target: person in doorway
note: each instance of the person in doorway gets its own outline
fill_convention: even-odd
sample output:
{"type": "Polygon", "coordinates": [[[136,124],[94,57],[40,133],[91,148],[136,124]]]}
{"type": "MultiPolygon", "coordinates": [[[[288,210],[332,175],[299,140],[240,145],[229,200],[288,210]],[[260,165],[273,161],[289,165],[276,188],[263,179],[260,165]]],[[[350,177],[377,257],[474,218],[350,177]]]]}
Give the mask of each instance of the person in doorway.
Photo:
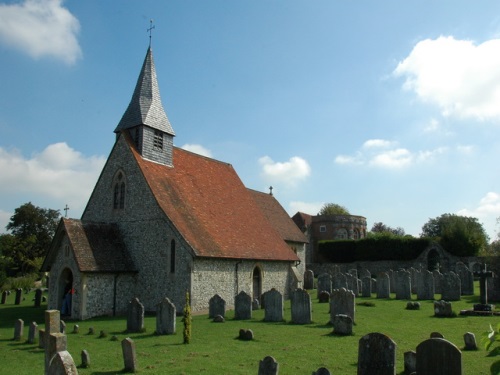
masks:
{"type": "Polygon", "coordinates": [[[72,297],[75,292],[75,291],[71,284],[67,284],[66,288],[65,289],[65,293],[63,298],[63,302],[61,311],[61,315],[66,316],[72,315],[71,314],[71,309],[72,297]]]}

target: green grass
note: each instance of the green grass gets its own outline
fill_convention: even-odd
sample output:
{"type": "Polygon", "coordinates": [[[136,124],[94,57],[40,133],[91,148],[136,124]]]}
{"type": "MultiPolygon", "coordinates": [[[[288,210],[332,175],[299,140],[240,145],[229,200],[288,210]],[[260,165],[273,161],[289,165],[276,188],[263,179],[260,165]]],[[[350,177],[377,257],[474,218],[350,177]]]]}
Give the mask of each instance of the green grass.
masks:
{"type": "MultiPolygon", "coordinates": [[[[192,337],[191,344],[183,344],[181,317],[177,321],[177,334],[168,336],[154,336],[155,317],[145,317],[146,332],[139,334],[125,334],[126,322],[124,318],[98,318],[86,321],[67,321],[68,348],[78,366],[81,362],[80,353],[85,349],[90,353],[91,368],[79,369],[79,374],[107,375],[121,373],[123,363],[120,340],[131,337],[136,345],[139,374],[257,374],[259,360],[271,354],[279,363],[281,375],[309,374],[323,366],[328,368],[333,374],[356,374],[358,342],[363,335],[372,332],[381,332],[391,337],[397,344],[397,373],[402,375],[404,367],[403,353],[414,349],[434,331],[439,332],[461,349],[464,345],[462,334],[473,331],[479,344],[484,331],[500,322],[500,317],[474,317],[434,318],[432,301],[421,301],[421,310],[406,310],[406,301],[357,298],[356,323],[353,336],[342,337],[331,335],[332,327],[327,324],[329,319],[328,304],[318,304],[313,291],[313,325],[290,325],[290,304],[285,305],[285,323],[263,323],[263,310],[255,311],[251,321],[235,321],[233,311],[228,311],[226,323],[214,323],[205,315],[193,316],[192,337]],[[255,341],[241,341],[236,338],[241,328],[253,329],[255,341]],[[74,324],[80,325],[80,334],[71,334],[74,324]],[[94,327],[95,335],[87,335],[89,327],[94,327]],[[107,332],[107,337],[99,338],[100,330],[107,332]],[[110,340],[113,335],[118,336],[118,341],[110,340]]],[[[45,305],[38,309],[32,307],[31,295],[19,306],[13,306],[14,296],[10,295],[6,305],[0,305],[0,373],[25,374],[43,374],[44,354],[38,346],[12,340],[14,332],[14,322],[21,317],[25,323],[25,335],[27,339],[29,322],[36,321],[42,329],[45,305]]],[[[477,351],[462,351],[464,374],[476,375],[485,374],[500,374],[500,357],[490,356],[482,347],[477,351]]],[[[453,310],[457,312],[470,307],[479,300],[477,296],[466,296],[459,302],[453,302],[453,310]]]]}

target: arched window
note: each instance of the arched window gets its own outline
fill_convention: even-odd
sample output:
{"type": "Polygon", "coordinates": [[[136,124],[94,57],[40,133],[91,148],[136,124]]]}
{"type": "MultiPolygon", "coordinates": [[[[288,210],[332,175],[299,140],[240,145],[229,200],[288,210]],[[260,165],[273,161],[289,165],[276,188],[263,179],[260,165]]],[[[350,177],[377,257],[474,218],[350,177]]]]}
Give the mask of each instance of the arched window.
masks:
{"type": "Polygon", "coordinates": [[[336,239],[346,239],[348,238],[348,234],[346,229],[345,228],[341,228],[337,230],[336,235],[336,239]]]}
{"type": "Polygon", "coordinates": [[[114,180],[113,187],[113,208],[116,209],[124,209],[125,201],[126,187],[124,175],[120,170],[116,176],[114,180]]]}
{"type": "Polygon", "coordinates": [[[176,253],[175,255],[176,249],[176,244],[174,239],[171,240],[170,253],[170,271],[171,273],[175,273],[175,263],[176,253]]]}

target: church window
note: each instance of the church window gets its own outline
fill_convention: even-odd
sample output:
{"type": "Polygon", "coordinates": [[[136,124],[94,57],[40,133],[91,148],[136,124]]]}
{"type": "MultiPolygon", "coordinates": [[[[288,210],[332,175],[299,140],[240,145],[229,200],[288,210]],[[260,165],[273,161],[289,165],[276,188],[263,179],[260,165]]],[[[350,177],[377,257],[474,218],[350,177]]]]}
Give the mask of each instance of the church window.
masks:
{"type": "Polygon", "coordinates": [[[336,234],[336,239],[346,239],[348,238],[348,234],[346,229],[344,228],[342,228],[338,230],[336,234]]]}
{"type": "Polygon", "coordinates": [[[123,182],[121,182],[120,189],[120,193],[119,208],[122,209],[124,208],[125,196],[125,183],[123,182]]]}
{"type": "Polygon", "coordinates": [[[115,180],[113,191],[113,208],[116,209],[123,209],[124,207],[125,202],[126,186],[124,176],[122,172],[119,172],[116,177],[115,180]]]}
{"type": "Polygon", "coordinates": [[[326,226],[325,225],[321,225],[319,229],[321,233],[322,232],[326,232],[326,226]]]}
{"type": "Polygon", "coordinates": [[[66,258],[67,256],[68,258],[70,251],[70,249],[68,244],[66,244],[64,248],[66,258]]]}
{"type": "Polygon", "coordinates": [[[162,150],[163,148],[163,134],[159,131],[155,131],[154,136],[153,142],[153,146],[155,149],[162,150]]]}
{"type": "Polygon", "coordinates": [[[176,244],[174,239],[171,240],[170,253],[170,271],[171,273],[175,273],[175,263],[176,253],[175,255],[176,249],[176,244]]]}

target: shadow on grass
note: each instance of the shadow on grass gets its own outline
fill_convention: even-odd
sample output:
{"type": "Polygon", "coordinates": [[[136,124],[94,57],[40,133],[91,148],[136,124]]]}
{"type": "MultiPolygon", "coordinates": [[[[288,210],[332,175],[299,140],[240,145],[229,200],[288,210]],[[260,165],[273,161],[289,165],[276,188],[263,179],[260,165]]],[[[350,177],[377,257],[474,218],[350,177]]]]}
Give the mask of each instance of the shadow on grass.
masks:
{"type": "Polygon", "coordinates": [[[131,373],[133,372],[123,369],[122,370],[116,371],[102,371],[92,372],[91,375],[107,375],[120,374],[124,374],[131,373]]]}
{"type": "Polygon", "coordinates": [[[495,362],[490,366],[490,374],[493,375],[499,375],[500,373],[500,360],[499,360],[495,362]]]}

